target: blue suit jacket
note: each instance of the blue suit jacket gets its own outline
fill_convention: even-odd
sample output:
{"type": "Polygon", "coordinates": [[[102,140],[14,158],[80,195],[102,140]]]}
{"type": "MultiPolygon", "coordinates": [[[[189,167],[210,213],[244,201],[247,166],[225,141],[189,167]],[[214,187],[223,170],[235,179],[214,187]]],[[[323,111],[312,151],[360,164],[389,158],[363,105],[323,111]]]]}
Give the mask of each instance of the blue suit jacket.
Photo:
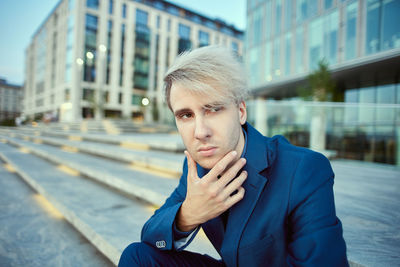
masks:
{"type": "MultiPolygon", "coordinates": [[[[245,154],[247,161],[245,169],[248,173],[248,177],[243,185],[246,191],[244,198],[230,209],[225,232],[220,216],[202,224],[203,229],[227,266],[348,266],[346,255],[346,248],[342,233],[342,226],[335,213],[333,190],[333,179],[334,175],[329,162],[323,155],[310,150],[293,146],[284,138],[280,136],[269,138],[263,136],[251,126],[246,123],[243,127],[247,134],[247,146],[245,154]]],[[[186,196],[187,170],[186,159],[183,168],[183,173],[178,186],[165,203],[146,223],[142,230],[142,241],[162,249],[174,249],[173,224],[177,213],[186,196]],[[162,246],[157,245],[162,241],[162,246]]],[[[208,171],[198,166],[198,173],[201,178],[208,171]]]]}

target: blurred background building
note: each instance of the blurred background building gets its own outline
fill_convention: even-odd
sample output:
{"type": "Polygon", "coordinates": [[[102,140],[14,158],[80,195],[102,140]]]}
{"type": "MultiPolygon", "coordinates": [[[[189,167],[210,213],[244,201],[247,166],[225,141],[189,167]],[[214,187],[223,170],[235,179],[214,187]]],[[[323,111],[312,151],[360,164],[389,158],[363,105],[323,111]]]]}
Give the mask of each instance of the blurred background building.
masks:
{"type": "Polygon", "coordinates": [[[247,0],[247,24],[245,44],[246,49],[245,58],[250,79],[250,85],[254,98],[270,100],[266,101],[250,103],[250,118],[268,135],[285,134],[294,144],[335,151],[341,157],[362,160],[388,163],[400,165],[399,155],[400,127],[400,0],[247,0]],[[298,89],[307,84],[310,72],[316,70],[321,59],[326,59],[335,85],[336,100],[342,103],[301,102],[298,89]],[[321,135],[321,129],[317,130],[318,119],[324,124],[322,131],[326,133],[326,138],[321,140],[322,144],[316,147],[312,145],[312,131],[318,131],[314,136],[321,135]],[[311,116],[316,113],[325,114],[323,120],[311,116]]]}
{"type": "Polygon", "coordinates": [[[23,95],[22,86],[18,85],[10,84],[4,79],[0,79],[0,124],[9,125],[13,125],[16,118],[19,117],[22,111],[22,103],[23,95]]]}
{"type": "Polygon", "coordinates": [[[61,0],[35,33],[26,51],[26,72],[24,108],[24,115],[37,119],[49,113],[55,114],[62,121],[78,121],[83,118],[101,117],[134,118],[144,118],[148,121],[156,120],[165,121],[171,120],[163,102],[162,89],[162,78],[167,68],[179,53],[185,50],[212,44],[217,44],[232,48],[241,54],[243,49],[242,41],[243,32],[220,20],[211,18],[167,1],[157,0],[61,0]]]}

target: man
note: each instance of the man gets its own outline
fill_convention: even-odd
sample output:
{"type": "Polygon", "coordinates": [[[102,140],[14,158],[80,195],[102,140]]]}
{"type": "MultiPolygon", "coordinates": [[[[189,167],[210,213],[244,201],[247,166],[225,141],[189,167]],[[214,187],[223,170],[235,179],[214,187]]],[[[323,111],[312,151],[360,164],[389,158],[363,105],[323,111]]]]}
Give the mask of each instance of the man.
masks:
{"type": "Polygon", "coordinates": [[[178,186],[165,203],[146,223],[142,230],[142,242],[132,244],[125,249],[120,260],[120,266],[348,266],[341,224],[335,213],[333,190],[333,174],[329,161],[319,153],[290,145],[283,137],[266,138],[246,122],[247,117],[245,100],[246,94],[246,84],[243,70],[233,54],[224,48],[211,46],[197,49],[180,56],[169,69],[164,79],[166,100],[175,117],[176,125],[186,147],[183,173],[178,186]],[[207,256],[183,250],[193,239],[201,226],[221,257],[220,261],[207,256]]]}

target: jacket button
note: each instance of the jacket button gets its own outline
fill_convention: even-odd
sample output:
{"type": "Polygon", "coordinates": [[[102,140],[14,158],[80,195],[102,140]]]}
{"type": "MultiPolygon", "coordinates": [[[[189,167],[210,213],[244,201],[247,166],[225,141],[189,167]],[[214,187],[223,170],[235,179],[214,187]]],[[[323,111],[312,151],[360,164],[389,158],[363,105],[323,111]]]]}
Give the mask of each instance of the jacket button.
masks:
{"type": "Polygon", "coordinates": [[[158,248],[162,248],[166,247],[166,242],[163,240],[159,241],[156,241],[156,247],[158,248]]]}

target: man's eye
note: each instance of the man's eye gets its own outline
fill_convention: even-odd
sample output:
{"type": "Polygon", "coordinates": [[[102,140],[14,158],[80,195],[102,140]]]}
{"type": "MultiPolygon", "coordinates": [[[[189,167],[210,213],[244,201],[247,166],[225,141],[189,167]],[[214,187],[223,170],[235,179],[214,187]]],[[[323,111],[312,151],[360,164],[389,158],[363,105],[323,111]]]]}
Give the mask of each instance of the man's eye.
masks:
{"type": "Polygon", "coordinates": [[[212,107],[214,108],[210,108],[209,111],[212,113],[218,112],[218,111],[222,110],[222,107],[212,107]]]}
{"type": "Polygon", "coordinates": [[[187,119],[192,117],[192,114],[188,113],[182,113],[184,114],[180,114],[179,117],[179,118],[183,119],[187,119]]]}

